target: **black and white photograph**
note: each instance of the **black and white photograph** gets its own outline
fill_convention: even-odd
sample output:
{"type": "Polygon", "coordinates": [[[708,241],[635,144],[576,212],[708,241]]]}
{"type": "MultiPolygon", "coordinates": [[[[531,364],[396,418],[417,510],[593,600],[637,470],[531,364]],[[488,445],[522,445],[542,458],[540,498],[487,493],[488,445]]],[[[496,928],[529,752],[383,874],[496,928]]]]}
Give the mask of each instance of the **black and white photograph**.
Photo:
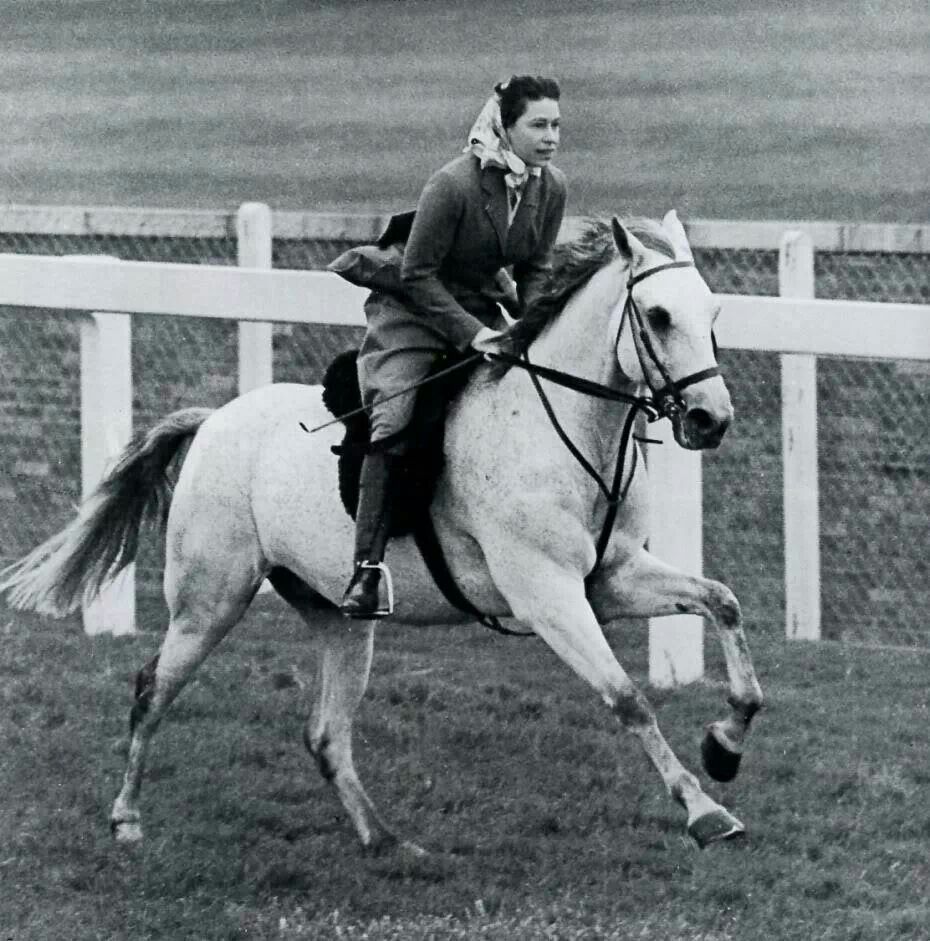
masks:
{"type": "Polygon", "coordinates": [[[0,0],[0,941],[745,941],[930,941],[930,11],[925,0],[473,0],[0,0]]]}

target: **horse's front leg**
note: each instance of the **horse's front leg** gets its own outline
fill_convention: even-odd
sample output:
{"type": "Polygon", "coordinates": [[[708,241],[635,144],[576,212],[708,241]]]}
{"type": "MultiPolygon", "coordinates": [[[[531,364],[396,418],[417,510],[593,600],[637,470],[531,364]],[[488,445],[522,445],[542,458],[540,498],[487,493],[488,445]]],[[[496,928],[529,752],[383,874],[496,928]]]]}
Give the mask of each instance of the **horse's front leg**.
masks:
{"type": "Polygon", "coordinates": [[[617,661],[586,598],[583,579],[542,554],[528,553],[511,549],[498,565],[488,556],[495,582],[507,600],[515,617],[533,628],[555,653],[594,688],[626,729],[637,737],[650,760],[660,774],[669,794],[686,809],[688,832],[700,846],[742,834],[743,824],[703,792],[696,777],[683,767],[660,731],[652,707],[617,661]]]}
{"type": "Polygon", "coordinates": [[[738,773],[744,740],[752,719],[763,703],[762,690],[757,680],[743,629],[740,605],[733,592],[720,582],[686,574],[660,561],[643,549],[631,561],[598,580],[589,588],[592,606],[604,620],[621,616],[650,617],[686,613],[701,615],[712,620],[724,651],[730,688],[728,700],[731,710],[729,716],[708,726],[702,748],[704,768],[717,781],[731,781],[738,773]]]}

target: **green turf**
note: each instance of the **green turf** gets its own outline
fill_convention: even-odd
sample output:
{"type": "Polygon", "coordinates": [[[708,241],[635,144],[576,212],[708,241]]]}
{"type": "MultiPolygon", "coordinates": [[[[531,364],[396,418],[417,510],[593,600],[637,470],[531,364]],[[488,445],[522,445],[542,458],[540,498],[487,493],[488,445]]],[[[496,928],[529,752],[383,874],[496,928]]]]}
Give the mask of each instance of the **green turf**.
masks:
{"type": "Polygon", "coordinates": [[[181,2],[177,0],[11,1],[0,2],[0,111],[6,128],[0,147],[0,191],[12,202],[230,208],[247,199],[262,199],[281,209],[391,210],[411,205],[428,173],[455,154],[493,81],[517,70],[555,74],[564,83],[564,142],[559,161],[572,183],[570,212],[663,212],[672,205],[690,217],[793,218],[926,222],[930,192],[927,141],[930,137],[930,22],[924,0],[826,0],[822,3],[709,0],[702,2],[448,2],[444,0],[349,2],[181,2]]]}

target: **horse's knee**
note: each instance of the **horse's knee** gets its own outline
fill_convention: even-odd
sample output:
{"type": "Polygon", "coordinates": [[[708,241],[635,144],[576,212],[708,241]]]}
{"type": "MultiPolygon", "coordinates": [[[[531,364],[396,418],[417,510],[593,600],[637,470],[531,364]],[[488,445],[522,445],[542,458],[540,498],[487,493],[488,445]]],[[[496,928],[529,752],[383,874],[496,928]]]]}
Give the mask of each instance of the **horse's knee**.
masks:
{"type": "Polygon", "coordinates": [[[707,604],[717,622],[724,628],[731,629],[738,627],[742,622],[742,616],[740,603],[731,589],[719,582],[711,582],[710,593],[707,604]]]}
{"type": "Polygon", "coordinates": [[[624,727],[631,730],[644,727],[654,721],[654,713],[646,697],[637,688],[616,694],[611,705],[612,711],[624,727]]]}
{"type": "Polygon", "coordinates": [[[130,734],[134,733],[138,725],[148,712],[155,690],[156,672],[159,658],[157,654],[138,671],[136,678],[134,701],[130,715],[130,734]]]}

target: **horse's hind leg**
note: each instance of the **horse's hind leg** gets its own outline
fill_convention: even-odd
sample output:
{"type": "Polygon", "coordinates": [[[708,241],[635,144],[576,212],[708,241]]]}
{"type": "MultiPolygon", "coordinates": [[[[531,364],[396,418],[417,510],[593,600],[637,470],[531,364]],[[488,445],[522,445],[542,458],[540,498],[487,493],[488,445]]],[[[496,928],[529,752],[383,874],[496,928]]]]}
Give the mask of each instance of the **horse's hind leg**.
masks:
{"type": "Polygon", "coordinates": [[[323,777],[333,785],[355,828],[362,843],[367,849],[378,851],[397,844],[399,840],[383,820],[362,786],[354,766],[352,751],[352,729],[354,714],[366,690],[373,648],[373,624],[347,625],[343,619],[327,628],[321,638],[313,705],[304,730],[304,742],[316,762],[323,777]]]}
{"type": "Polygon", "coordinates": [[[283,569],[274,569],[268,578],[275,588],[297,611],[314,632],[318,656],[312,708],[304,729],[304,742],[324,778],[333,785],[354,826],[363,845],[374,852],[397,846],[417,856],[424,855],[424,851],[412,843],[400,841],[382,818],[362,786],[354,766],[352,750],[352,734],[354,715],[366,691],[373,654],[374,623],[349,620],[342,617],[331,603],[323,599],[293,574],[283,569]]]}
{"type": "Polygon", "coordinates": [[[219,550],[211,562],[204,562],[188,571],[181,587],[169,600],[172,612],[169,627],[159,654],[141,669],[137,677],[135,698],[130,717],[130,742],[128,760],[122,788],[114,803],[111,813],[111,829],[117,840],[128,844],[142,839],[141,815],[138,802],[147,751],[152,737],[165,712],[198,667],[216,645],[241,618],[255,594],[262,578],[253,565],[227,558],[219,550]]]}

